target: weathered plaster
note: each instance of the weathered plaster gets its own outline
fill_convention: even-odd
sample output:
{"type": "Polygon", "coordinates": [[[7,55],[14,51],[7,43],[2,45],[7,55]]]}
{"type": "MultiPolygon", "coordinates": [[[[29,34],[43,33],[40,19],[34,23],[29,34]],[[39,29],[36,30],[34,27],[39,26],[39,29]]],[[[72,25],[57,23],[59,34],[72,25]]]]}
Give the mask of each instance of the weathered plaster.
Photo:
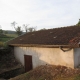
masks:
{"type": "Polygon", "coordinates": [[[33,68],[34,68],[40,65],[50,64],[53,65],[61,65],[69,67],[74,68],[74,60],[73,53],[73,49],[69,51],[65,52],[64,52],[58,48],[46,48],[32,47],[16,47],[14,48],[14,52],[16,59],[18,59],[24,66],[24,55],[32,55],[33,68]]]}

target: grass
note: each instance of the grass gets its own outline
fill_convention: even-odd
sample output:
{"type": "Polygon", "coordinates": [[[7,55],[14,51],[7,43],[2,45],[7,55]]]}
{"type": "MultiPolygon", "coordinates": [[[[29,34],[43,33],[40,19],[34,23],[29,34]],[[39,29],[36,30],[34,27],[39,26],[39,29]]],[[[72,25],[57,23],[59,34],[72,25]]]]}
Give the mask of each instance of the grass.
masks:
{"type": "Polygon", "coordinates": [[[0,40],[1,42],[5,42],[18,36],[15,34],[8,34],[0,36],[0,40]]]}
{"type": "Polygon", "coordinates": [[[4,47],[5,46],[5,42],[6,42],[12,39],[17,37],[17,34],[0,34],[0,47],[4,47]]]}
{"type": "Polygon", "coordinates": [[[18,36],[17,34],[5,34],[10,37],[14,37],[14,38],[18,36]]]}
{"type": "Polygon", "coordinates": [[[14,38],[1,38],[1,41],[4,42],[8,41],[9,40],[14,38]]]}

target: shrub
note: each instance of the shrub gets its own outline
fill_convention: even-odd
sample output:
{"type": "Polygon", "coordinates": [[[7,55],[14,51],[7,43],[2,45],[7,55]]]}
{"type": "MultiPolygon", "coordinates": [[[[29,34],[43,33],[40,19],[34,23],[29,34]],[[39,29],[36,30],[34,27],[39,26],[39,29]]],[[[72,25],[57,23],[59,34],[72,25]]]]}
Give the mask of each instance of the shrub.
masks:
{"type": "Polygon", "coordinates": [[[3,47],[4,43],[2,42],[0,42],[0,47],[3,47]]]}

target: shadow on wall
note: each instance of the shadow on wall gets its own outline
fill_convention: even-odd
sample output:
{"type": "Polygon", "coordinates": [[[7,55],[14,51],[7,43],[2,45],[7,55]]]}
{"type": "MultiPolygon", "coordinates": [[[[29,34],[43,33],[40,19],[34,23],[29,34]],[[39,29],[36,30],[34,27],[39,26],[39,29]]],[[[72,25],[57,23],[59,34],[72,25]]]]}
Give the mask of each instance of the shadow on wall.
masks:
{"type": "MultiPolygon", "coordinates": [[[[24,55],[31,55],[32,57],[33,68],[34,68],[41,65],[52,64],[50,65],[54,64],[55,61],[53,57],[54,55],[53,54],[49,54],[48,55],[49,51],[47,52],[46,48],[42,48],[28,47],[16,47],[15,52],[16,59],[19,61],[24,65],[24,55]],[[45,51],[45,52],[44,53],[44,51],[45,51]]],[[[55,55],[56,61],[57,60],[56,64],[59,64],[57,63],[59,60],[59,58],[57,58],[56,59],[57,55],[55,55]]]]}

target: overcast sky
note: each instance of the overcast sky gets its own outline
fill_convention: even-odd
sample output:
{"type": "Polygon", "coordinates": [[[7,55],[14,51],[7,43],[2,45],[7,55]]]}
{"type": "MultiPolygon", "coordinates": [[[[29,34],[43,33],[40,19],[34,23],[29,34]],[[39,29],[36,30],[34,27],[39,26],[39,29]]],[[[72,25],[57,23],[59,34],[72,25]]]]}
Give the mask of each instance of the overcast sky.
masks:
{"type": "Polygon", "coordinates": [[[59,27],[74,25],[77,23],[80,17],[80,0],[0,0],[0,24],[2,28],[2,29],[7,30],[13,30],[12,26],[11,28],[11,24],[14,20],[17,24],[16,26],[22,26],[24,24],[30,24],[29,27],[33,27],[37,26],[37,29],[47,28],[45,29],[59,27]]]}

